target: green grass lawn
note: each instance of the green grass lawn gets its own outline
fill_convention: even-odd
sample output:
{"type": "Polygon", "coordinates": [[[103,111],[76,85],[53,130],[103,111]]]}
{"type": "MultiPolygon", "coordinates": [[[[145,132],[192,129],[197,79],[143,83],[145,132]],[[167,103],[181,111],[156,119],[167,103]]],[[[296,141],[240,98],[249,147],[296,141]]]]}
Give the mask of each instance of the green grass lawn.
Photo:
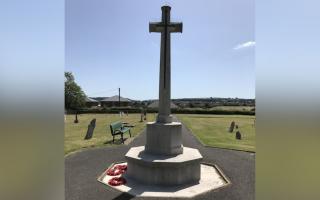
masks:
{"type": "Polygon", "coordinates": [[[255,116],[236,115],[208,115],[186,114],[178,114],[177,116],[195,135],[203,144],[208,146],[224,148],[240,150],[251,151],[255,151],[255,128],[253,125],[255,116]],[[235,140],[235,131],[232,133],[227,132],[232,121],[234,121],[239,126],[239,130],[242,136],[242,140],[235,140]]]}
{"type": "MultiPolygon", "coordinates": [[[[110,131],[109,125],[113,122],[121,120],[123,122],[127,122],[136,126],[133,128],[131,128],[131,132],[132,136],[137,136],[144,128],[146,122],[140,122],[140,114],[129,114],[128,116],[124,116],[120,118],[119,114],[82,114],[78,115],[79,123],[73,123],[75,116],[73,115],[66,115],[65,127],[64,148],[65,155],[83,148],[94,147],[108,145],[112,145],[112,137],[110,131]],[[84,140],[87,130],[88,126],[90,122],[93,118],[96,118],[96,126],[94,130],[93,137],[89,140],[84,140]]],[[[147,121],[154,121],[155,117],[155,114],[147,114],[147,121]]],[[[130,134],[125,134],[123,138],[128,138],[130,134]]],[[[120,140],[120,135],[116,136],[116,140],[120,140]]],[[[119,144],[119,141],[115,142],[115,143],[119,144]]]]}
{"type": "MultiPolygon", "coordinates": [[[[255,151],[255,130],[253,123],[256,116],[234,115],[208,115],[186,114],[178,114],[177,116],[195,135],[202,143],[209,146],[250,151],[255,151]],[[231,121],[235,121],[242,135],[242,140],[235,140],[235,130],[232,134],[228,132],[231,121]]],[[[66,154],[85,148],[113,145],[109,127],[110,123],[121,120],[123,122],[128,122],[136,126],[130,130],[133,136],[137,136],[145,127],[145,122],[140,122],[140,114],[130,114],[121,118],[118,114],[83,114],[78,115],[79,123],[73,123],[75,116],[73,115],[67,115],[65,123],[65,137],[64,150],[66,154]],[[93,136],[90,140],[84,140],[87,131],[88,123],[94,118],[96,118],[96,125],[93,136]]],[[[155,120],[155,114],[148,114],[147,118],[150,122],[155,120]]],[[[115,144],[120,144],[120,136],[116,136],[115,144]]],[[[130,134],[125,134],[124,137],[128,138],[130,134]]]]}

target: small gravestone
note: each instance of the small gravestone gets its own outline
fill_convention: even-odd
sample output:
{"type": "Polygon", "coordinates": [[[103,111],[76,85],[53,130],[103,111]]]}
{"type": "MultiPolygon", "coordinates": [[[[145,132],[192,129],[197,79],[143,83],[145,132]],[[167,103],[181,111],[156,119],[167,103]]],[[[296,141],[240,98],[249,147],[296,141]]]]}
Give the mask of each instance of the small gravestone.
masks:
{"type": "Polygon", "coordinates": [[[232,121],[229,128],[229,132],[232,133],[234,129],[235,125],[235,123],[236,122],[232,121]]]}
{"type": "Polygon", "coordinates": [[[237,140],[241,140],[241,134],[238,130],[236,133],[236,138],[237,140]]]}
{"type": "Polygon", "coordinates": [[[93,119],[88,126],[87,133],[84,139],[87,140],[92,138],[94,129],[96,125],[96,119],[93,119]]]}

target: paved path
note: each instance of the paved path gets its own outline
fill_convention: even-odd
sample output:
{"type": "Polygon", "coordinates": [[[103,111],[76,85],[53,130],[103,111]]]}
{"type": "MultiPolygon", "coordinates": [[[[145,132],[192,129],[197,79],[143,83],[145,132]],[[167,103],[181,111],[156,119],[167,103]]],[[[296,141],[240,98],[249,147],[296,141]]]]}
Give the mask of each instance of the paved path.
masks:
{"type": "MultiPolygon", "coordinates": [[[[65,158],[65,190],[66,200],[107,200],[111,199],[118,200],[158,199],[156,198],[141,198],[133,197],[125,193],[121,193],[112,189],[107,186],[102,184],[97,181],[97,177],[112,163],[118,161],[124,161],[124,155],[132,146],[140,146],[145,144],[145,131],[128,145],[121,145],[114,147],[109,147],[90,149],[70,155],[65,158]]],[[[255,192],[254,190],[255,182],[255,154],[251,153],[216,148],[204,147],[183,124],[182,128],[183,140],[183,145],[187,147],[198,148],[204,158],[203,161],[216,164],[220,167],[226,176],[231,180],[232,184],[229,186],[218,191],[210,192],[193,199],[210,200],[214,199],[221,200],[253,200],[255,192]]]]}

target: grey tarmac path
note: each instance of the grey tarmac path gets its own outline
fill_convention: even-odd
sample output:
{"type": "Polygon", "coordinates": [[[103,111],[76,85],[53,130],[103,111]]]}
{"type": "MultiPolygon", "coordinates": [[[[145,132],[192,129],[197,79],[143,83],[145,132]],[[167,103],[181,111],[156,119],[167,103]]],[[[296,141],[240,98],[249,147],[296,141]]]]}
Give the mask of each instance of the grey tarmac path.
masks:
{"type": "MultiPolygon", "coordinates": [[[[121,145],[113,147],[93,148],[69,155],[65,159],[65,196],[66,200],[138,200],[142,199],[147,200],[154,200],[160,198],[140,198],[131,196],[131,195],[114,190],[105,185],[98,182],[97,177],[113,162],[125,161],[124,156],[131,147],[145,145],[145,132],[143,132],[128,145],[121,145]]],[[[203,194],[192,199],[203,200],[253,200],[255,193],[255,154],[247,152],[208,147],[204,147],[183,124],[182,128],[183,140],[183,145],[187,147],[198,148],[203,157],[203,162],[212,163],[217,165],[231,181],[231,185],[216,191],[203,194]]],[[[166,199],[161,197],[161,200],[166,199]]]]}

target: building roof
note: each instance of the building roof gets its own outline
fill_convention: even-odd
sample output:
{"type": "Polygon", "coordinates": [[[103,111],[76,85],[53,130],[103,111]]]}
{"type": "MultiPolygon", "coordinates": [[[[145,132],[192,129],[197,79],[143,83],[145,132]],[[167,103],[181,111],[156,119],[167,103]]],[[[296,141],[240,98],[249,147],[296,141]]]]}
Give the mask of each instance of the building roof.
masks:
{"type": "MultiPolygon", "coordinates": [[[[158,108],[159,106],[159,102],[160,101],[156,100],[154,101],[150,104],[147,106],[150,108],[158,108]]],[[[178,108],[178,106],[172,102],[171,101],[170,108],[178,108]]]]}
{"type": "MultiPolygon", "coordinates": [[[[105,98],[106,99],[101,100],[101,102],[118,102],[119,100],[119,96],[117,95],[114,96],[105,98]]],[[[121,97],[120,95],[120,102],[130,102],[131,100],[127,98],[121,97]]]]}
{"type": "Polygon", "coordinates": [[[86,97],[85,101],[88,102],[94,102],[98,103],[98,101],[89,97],[86,97]]]}

